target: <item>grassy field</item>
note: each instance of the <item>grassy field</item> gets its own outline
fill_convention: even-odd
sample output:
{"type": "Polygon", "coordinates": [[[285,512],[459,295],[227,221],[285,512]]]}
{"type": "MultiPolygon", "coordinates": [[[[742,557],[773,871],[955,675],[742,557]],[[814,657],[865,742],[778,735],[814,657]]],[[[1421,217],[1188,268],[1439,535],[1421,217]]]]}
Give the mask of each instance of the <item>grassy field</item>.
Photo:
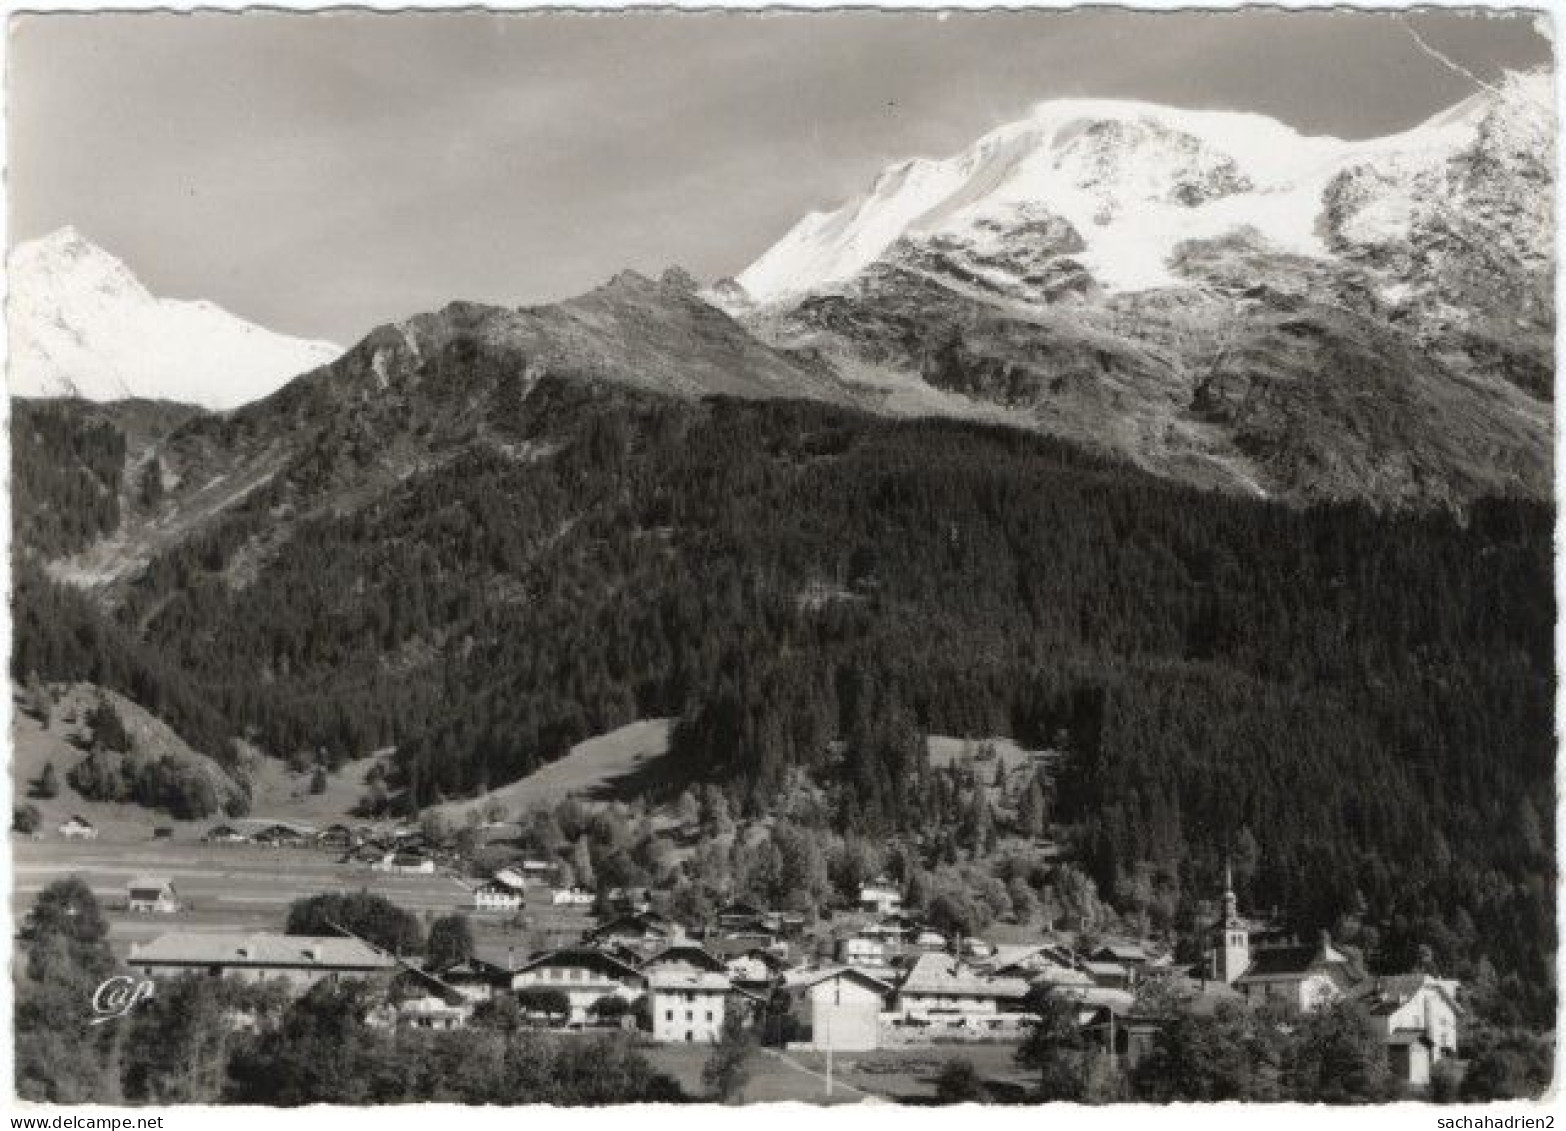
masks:
{"type": "Polygon", "coordinates": [[[567,755],[518,781],[494,790],[479,799],[449,803],[439,808],[444,815],[460,823],[470,809],[482,809],[498,801],[513,817],[539,802],[552,805],[569,796],[590,800],[600,796],[618,780],[644,770],[648,764],[668,751],[670,719],[641,720],[575,745],[567,755]]]}
{"type": "MultiPolygon", "coordinates": [[[[82,877],[103,905],[110,920],[110,941],[121,954],[132,944],[169,931],[281,931],[289,905],[297,898],[332,891],[370,890],[426,918],[472,909],[469,889],[448,875],[391,875],[340,862],[337,854],[318,850],[208,845],[190,840],[125,842],[121,841],[72,842],[13,837],[13,911],[19,916],[28,909],[37,893],[51,881],[69,876],[82,877]],[[138,875],[167,877],[190,908],[168,915],[135,914],[122,910],[127,881],[138,875]]],[[[591,919],[580,910],[542,908],[525,912],[528,934],[542,933],[564,939],[578,937],[591,919]]],[[[509,916],[473,916],[476,932],[486,943],[514,935],[522,947],[523,933],[514,929],[509,916]]]]}
{"type": "MultiPolygon", "coordinates": [[[[947,1060],[962,1059],[971,1062],[984,1080],[1011,1088],[1026,1088],[1033,1082],[1032,1075],[1014,1064],[1015,1045],[1007,1044],[953,1045],[834,1054],[832,1069],[832,1094],[827,1096],[826,1055],[821,1052],[761,1049],[751,1061],[751,1078],[743,1097],[746,1103],[792,1101],[823,1104],[891,1102],[930,1103],[935,1097],[934,1081],[947,1060]]],[[[698,1045],[664,1045],[642,1049],[653,1066],[677,1079],[689,1095],[697,1098],[706,1095],[700,1074],[711,1053],[710,1047],[698,1045]]]]}
{"type": "MultiPolygon", "coordinates": [[[[179,838],[196,839],[222,816],[186,822],[134,804],[90,801],[77,794],[68,781],[68,772],[87,756],[72,740],[81,728],[71,720],[82,713],[82,703],[90,698],[88,684],[70,688],[56,687],[58,700],[48,726],[22,709],[14,697],[10,772],[14,799],[38,807],[46,834],[52,835],[62,821],[78,813],[98,827],[102,839],[133,843],[151,838],[154,827],[172,827],[179,838]],[[51,763],[55,768],[60,792],[47,800],[30,796],[31,785],[51,763]]],[[[246,761],[251,787],[250,816],[319,825],[348,820],[348,814],[367,789],[363,779],[371,766],[385,757],[385,753],[344,764],[336,773],[327,774],[326,789],[320,794],[310,792],[311,772],[292,772],[284,762],[254,753],[246,761]]],[[[170,733],[171,752],[187,758],[195,756],[170,733]]],[[[141,712],[123,709],[131,729],[140,729],[141,712]]]]}
{"type": "MultiPolygon", "coordinates": [[[[781,1054],[776,1050],[764,1049],[758,1051],[750,1062],[750,1079],[743,1093],[743,1100],[748,1103],[792,1101],[821,1104],[842,1104],[867,1102],[878,1098],[837,1082],[830,1097],[826,1094],[824,1078],[802,1065],[796,1054],[781,1054]]],[[[701,1078],[702,1070],[711,1054],[711,1047],[701,1045],[663,1045],[647,1047],[641,1050],[654,1067],[678,1080],[688,1095],[694,1098],[704,1098],[707,1093],[701,1078]]]]}
{"type": "MultiPolygon", "coordinates": [[[[984,1081],[1012,1087],[1028,1087],[1033,1081],[1032,1073],[1015,1065],[1015,1044],[950,1044],[915,1048],[887,1049],[855,1053],[839,1053],[834,1056],[834,1077],[864,1092],[897,1102],[929,1102],[935,1097],[935,1080],[944,1064],[951,1060],[969,1060],[984,1081]]],[[[803,1067],[818,1072],[825,1072],[825,1053],[800,1051],[787,1054],[803,1067]]]]}

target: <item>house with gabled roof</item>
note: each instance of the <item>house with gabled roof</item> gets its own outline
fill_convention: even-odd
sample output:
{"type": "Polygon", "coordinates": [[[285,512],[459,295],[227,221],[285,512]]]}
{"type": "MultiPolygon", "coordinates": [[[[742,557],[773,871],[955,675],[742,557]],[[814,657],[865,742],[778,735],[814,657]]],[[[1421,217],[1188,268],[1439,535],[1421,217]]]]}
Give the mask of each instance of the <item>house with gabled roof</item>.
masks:
{"type": "Polygon", "coordinates": [[[66,839],[74,839],[93,840],[97,839],[98,831],[92,823],[82,816],[74,814],[57,827],[59,834],[66,839]]]}
{"type": "Polygon", "coordinates": [[[265,933],[180,932],[162,935],[146,943],[132,945],[126,963],[133,970],[149,977],[170,977],[190,973],[238,978],[248,982],[278,981],[301,993],[319,982],[353,978],[390,978],[402,965],[392,955],[356,938],[278,935],[265,933]]]}
{"type": "Polygon", "coordinates": [[[1393,1073],[1417,1094],[1428,1089],[1434,1065],[1458,1053],[1458,1024],[1462,1011],[1458,998],[1458,982],[1421,973],[1403,975],[1371,977],[1352,988],[1346,996],[1364,1006],[1386,1044],[1393,1073]]]}
{"type": "Polygon", "coordinates": [[[830,966],[821,968],[791,970],[784,975],[780,990],[789,998],[798,1017],[808,1029],[810,1047],[820,1050],[847,1051],[867,1051],[879,1047],[880,1019],[895,995],[895,987],[889,982],[853,967],[830,966]]]}
{"type": "Polygon", "coordinates": [[[618,996],[629,1002],[641,996],[647,989],[647,976],[635,966],[600,949],[578,946],[547,952],[527,960],[510,973],[510,988],[517,991],[532,989],[561,991],[570,1003],[570,1023],[583,1025],[589,1020],[591,1007],[603,996],[618,996]]]}
{"type": "Polygon", "coordinates": [[[647,982],[654,1041],[675,1043],[711,1043],[716,1041],[722,1029],[733,987],[726,973],[695,969],[675,964],[661,964],[647,971],[647,982]]]}
{"type": "Polygon", "coordinates": [[[179,911],[180,903],[172,881],[168,877],[141,876],[132,879],[127,886],[127,909],[136,912],[169,914],[179,911]]]}
{"type": "Polygon", "coordinates": [[[641,969],[648,973],[657,970],[681,970],[721,974],[726,972],[725,961],[702,945],[690,940],[683,939],[674,941],[651,952],[641,963],[641,969]]]}
{"type": "Polygon", "coordinates": [[[682,935],[682,928],[667,917],[653,911],[641,911],[617,915],[585,933],[584,940],[595,943],[615,941],[656,943],[666,942],[682,935]]]}
{"type": "Polygon", "coordinates": [[[992,976],[952,955],[938,952],[929,952],[918,956],[897,991],[895,1009],[906,1017],[936,1015],[991,1016],[1016,1009],[1028,993],[1029,984],[1021,978],[992,976]]]}

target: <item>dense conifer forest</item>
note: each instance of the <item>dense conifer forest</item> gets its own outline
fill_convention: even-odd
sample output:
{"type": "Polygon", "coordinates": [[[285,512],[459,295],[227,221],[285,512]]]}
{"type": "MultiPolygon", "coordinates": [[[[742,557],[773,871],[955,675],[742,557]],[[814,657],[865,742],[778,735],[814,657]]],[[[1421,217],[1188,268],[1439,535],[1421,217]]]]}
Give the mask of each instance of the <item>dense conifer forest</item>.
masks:
{"type": "MultiPolygon", "coordinates": [[[[1485,961],[1529,1017],[1549,1015],[1554,947],[1551,509],[1522,501],[1479,502],[1465,513],[1379,513],[1355,504],[1300,509],[1194,491],[1028,434],[949,422],[898,422],[801,402],[675,401],[552,376],[491,410],[484,435],[369,499],[348,496],[270,537],[285,498],[282,478],[157,560],[131,585],[93,599],[50,582],[31,561],[80,546],[114,524],[111,510],[72,510],[87,481],[112,482],[112,436],[14,426],[19,465],[47,465],[17,482],[16,678],[89,679],[125,692],[210,753],[242,735],[279,756],[303,753],[330,764],[395,744],[394,788],[409,809],[513,781],[587,736],[645,716],[678,716],[673,747],[654,789],[717,782],[742,812],[762,815],[801,771],[825,790],[835,827],[872,835],[916,832],[939,800],[920,734],[1003,735],[1064,752],[1049,806],[1104,892],[1147,869],[1183,893],[1208,892],[1244,830],[1261,849],[1242,896],[1249,906],[1281,908],[1302,929],[1371,913],[1390,952],[1427,943],[1470,971],[1485,961]]],[[[345,466],[372,459],[377,437],[358,437],[350,450],[324,436],[292,466],[290,483],[340,484],[345,466]]]]}

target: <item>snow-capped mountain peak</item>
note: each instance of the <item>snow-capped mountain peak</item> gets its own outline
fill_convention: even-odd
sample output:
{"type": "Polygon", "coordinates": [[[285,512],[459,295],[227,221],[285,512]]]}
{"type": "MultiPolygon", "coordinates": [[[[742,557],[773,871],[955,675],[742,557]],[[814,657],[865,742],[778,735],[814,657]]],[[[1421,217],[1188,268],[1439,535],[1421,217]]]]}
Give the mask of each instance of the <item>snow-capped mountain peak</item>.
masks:
{"type": "Polygon", "coordinates": [[[992,247],[1013,216],[1025,216],[1030,225],[1049,215],[1081,237],[1072,257],[1108,290],[1136,290],[1176,283],[1168,262],[1178,244],[1248,231],[1282,251],[1315,256],[1330,255],[1321,224],[1326,189],[1342,172],[1366,165],[1403,175],[1447,160],[1474,143],[1484,125],[1516,112],[1511,134],[1530,135],[1526,123],[1547,122],[1552,102],[1543,76],[1509,76],[1499,91],[1484,91],[1400,134],[1362,141],[1307,135],[1262,114],[1184,109],[1128,100],[1062,99],[1038,103],[1027,117],[992,130],[967,149],[945,160],[918,159],[893,163],[876,177],[869,192],[831,212],[810,214],[736,278],[745,296],[768,305],[845,283],[907,239],[992,247]]]}
{"type": "Polygon", "coordinates": [[[209,302],[162,299],[150,294],[125,264],[69,226],[12,249],[9,264],[10,391],[25,397],[79,396],[96,402],[140,398],[179,401],[223,412],[266,395],[298,375],[334,360],[342,351],[332,343],[291,338],[250,323],[209,302]]]}

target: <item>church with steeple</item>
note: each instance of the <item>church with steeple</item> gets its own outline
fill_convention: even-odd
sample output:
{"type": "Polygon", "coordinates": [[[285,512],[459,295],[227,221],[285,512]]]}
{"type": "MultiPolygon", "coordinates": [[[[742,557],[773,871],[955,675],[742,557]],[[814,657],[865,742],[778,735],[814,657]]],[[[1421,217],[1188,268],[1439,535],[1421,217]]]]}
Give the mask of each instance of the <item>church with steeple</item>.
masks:
{"type": "Polygon", "coordinates": [[[1226,864],[1221,917],[1212,929],[1207,957],[1209,977],[1232,987],[1251,965],[1250,924],[1239,915],[1236,895],[1233,889],[1232,869],[1226,864]]]}

